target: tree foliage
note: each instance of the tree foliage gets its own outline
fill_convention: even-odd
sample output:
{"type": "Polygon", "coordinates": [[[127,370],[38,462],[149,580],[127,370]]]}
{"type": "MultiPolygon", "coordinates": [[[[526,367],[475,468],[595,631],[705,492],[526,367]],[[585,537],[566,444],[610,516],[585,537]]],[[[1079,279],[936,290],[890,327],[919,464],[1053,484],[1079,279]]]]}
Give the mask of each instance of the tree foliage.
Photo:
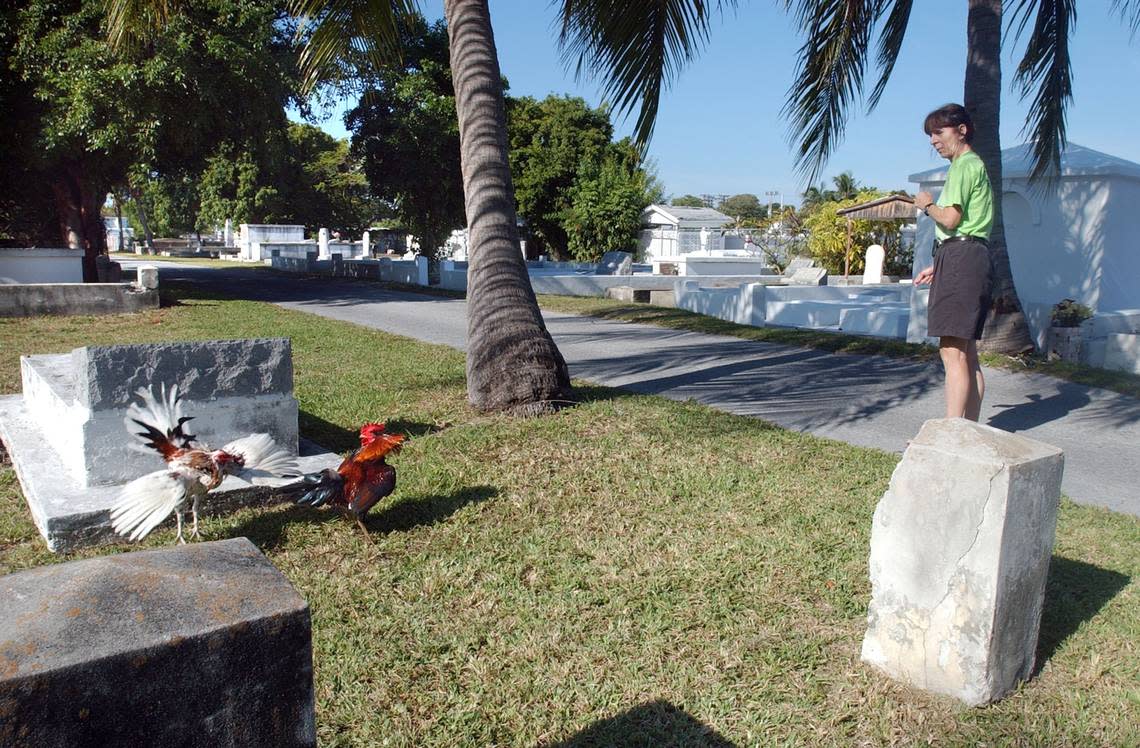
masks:
{"type": "Polygon", "coordinates": [[[732,196],[724,200],[718,208],[719,211],[733,218],[739,226],[757,226],[768,214],[768,208],[760,202],[759,198],[753,194],[744,193],[732,196]]]}
{"type": "Polygon", "coordinates": [[[607,111],[602,108],[591,108],[582,98],[552,95],[540,101],[530,97],[507,98],[507,110],[511,171],[518,213],[525,221],[539,251],[563,258],[569,251],[567,219],[579,175],[597,177],[614,132],[607,111]]]}
{"type": "Polygon", "coordinates": [[[358,106],[347,114],[346,120],[353,133],[353,152],[360,158],[374,198],[391,205],[396,221],[419,240],[420,252],[432,256],[441,247],[452,229],[466,225],[460,164],[459,135],[449,57],[446,26],[442,21],[429,25],[417,16],[403,26],[403,61],[398,65],[361,68],[366,88],[358,106]]]}
{"type": "MultiPolygon", "coordinates": [[[[56,212],[68,240],[86,247],[89,260],[102,248],[102,225],[98,213],[107,192],[126,186],[132,174],[137,178],[181,180],[194,177],[223,140],[249,146],[270,122],[284,120],[283,105],[291,94],[292,46],[271,4],[232,0],[185,0],[182,13],[170,19],[143,44],[113,52],[103,35],[106,19],[103,0],[22,0],[5,8],[2,27],[5,76],[12,75],[19,92],[14,103],[33,103],[12,120],[20,135],[11,139],[6,159],[32,180],[18,185],[20,193],[54,195],[56,212]]],[[[7,200],[18,209],[22,201],[19,193],[7,200]]]]}
{"type": "Polygon", "coordinates": [[[661,199],[662,191],[652,174],[640,166],[640,155],[631,142],[626,139],[609,146],[600,164],[587,164],[579,174],[570,192],[570,205],[565,213],[564,222],[568,237],[568,248],[571,256],[577,261],[596,261],[609,251],[636,252],[642,212],[646,206],[661,199]]]}
{"type": "Polygon", "coordinates": [[[851,220],[851,247],[848,255],[848,219],[836,213],[840,210],[887,195],[887,193],[868,188],[846,199],[824,201],[802,214],[803,225],[808,234],[807,246],[808,254],[833,275],[843,274],[850,258],[849,273],[858,274],[863,272],[865,249],[872,244],[879,244],[887,251],[886,266],[887,272],[899,272],[900,265],[904,264],[907,272],[911,266],[909,260],[900,256],[901,237],[899,223],[894,221],[851,220]]]}
{"type": "Polygon", "coordinates": [[[672,198],[670,201],[670,205],[681,207],[706,207],[703,199],[697,196],[689,194],[686,194],[681,196],[672,198]]]}

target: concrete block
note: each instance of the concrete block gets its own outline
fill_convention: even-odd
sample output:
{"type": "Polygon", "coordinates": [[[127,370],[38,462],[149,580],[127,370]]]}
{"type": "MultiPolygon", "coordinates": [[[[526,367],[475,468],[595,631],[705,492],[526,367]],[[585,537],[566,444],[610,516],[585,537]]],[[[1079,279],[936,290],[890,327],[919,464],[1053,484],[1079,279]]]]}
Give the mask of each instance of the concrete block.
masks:
{"type": "Polygon", "coordinates": [[[161,384],[180,386],[186,413],[195,417],[188,426],[200,441],[218,447],[234,438],[263,431],[289,450],[296,446],[298,404],[292,393],[293,377],[290,340],[279,338],[82,347],[67,354],[50,354],[21,357],[23,391],[28,410],[40,423],[53,425],[63,463],[84,486],[119,483],[160,467],[157,456],[131,449],[122,417],[138,388],[161,384]]]}
{"type": "Polygon", "coordinates": [[[1104,368],[1140,374],[1140,334],[1132,333],[1114,333],[1106,335],[1104,354],[1104,368]]]}
{"type": "Polygon", "coordinates": [[[98,315],[132,313],[145,310],[159,308],[160,300],[157,290],[141,288],[131,283],[43,283],[39,284],[0,284],[0,317],[25,317],[47,315],[98,315]]]}
{"type": "Polygon", "coordinates": [[[962,419],[928,420],[906,450],[874,515],[870,559],[872,594],[861,658],[893,677],[923,689],[956,697],[970,706],[998,700],[1032,673],[1047,575],[1053,544],[1063,465],[1062,451],[1049,445],[962,419]]]}
{"type": "Polygon", "coordinates": [[[823,268],[809,267],[796,270],[788,279],[788,282],[793,285],[805,285],[812,286],[827,285],[827,271],[823,268]]]}
{"type": "Polygon", "coordinates": [[[72,746],[315,746],[315,731],[310,614],[306,602],[250,541],[239,538],[160,550],[115,555],[43,567],[0,577],[0,717],[0,745],[45,748],[72,746]]]}
{"type": "Polygon", "coordinates": [[[137,274],[139,287],[146,289],[153,290],[159,288],[159,281],[158,268],[153,265],[143,265],[138,268],[137,274]]]}

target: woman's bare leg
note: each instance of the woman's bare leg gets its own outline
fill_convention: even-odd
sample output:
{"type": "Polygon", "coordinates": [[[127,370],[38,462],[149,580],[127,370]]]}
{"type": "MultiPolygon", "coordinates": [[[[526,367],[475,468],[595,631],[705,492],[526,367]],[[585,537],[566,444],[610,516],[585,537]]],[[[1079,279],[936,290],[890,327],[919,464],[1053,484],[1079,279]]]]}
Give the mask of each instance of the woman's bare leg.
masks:
{"type": "Polygon", "coordinates": [[[967,362],[970,369],[971,387],[970,394],[965,411],[965,417],[975,422],[979,420],[982,401],[984,397],[985,386],[984,377],[979,362],[977,348],[977,341],[972,339],[967,341],[967,362]]]}
{"type": "Polygon", "coordinates": [[[969,362],[968,343],[966,339],[948,336],[942,336],[939,351],[944,366],[945,376],[946,418],[967,417],[967,409],[976,386],[976,381],[969,362]]]}

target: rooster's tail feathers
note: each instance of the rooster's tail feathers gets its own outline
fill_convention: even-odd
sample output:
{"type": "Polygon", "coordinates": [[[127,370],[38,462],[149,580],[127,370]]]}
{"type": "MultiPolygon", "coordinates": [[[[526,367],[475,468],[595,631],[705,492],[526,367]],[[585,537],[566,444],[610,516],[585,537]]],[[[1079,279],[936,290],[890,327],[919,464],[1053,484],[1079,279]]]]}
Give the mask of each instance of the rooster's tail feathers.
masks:
{"type": "Polygon", "coordinates": [[[258,433],[238,439],[224,446],[221,451],[234,455],[240,455],[243,459],[243,468],[238,472],[242,477],[256,483],[258,479],[277,478],[300,475],[300,470],[295,456],[278,445],[268,434],[258,433]]]}
{"type": "Polygon", "coordinates": [[[119,535],[129,535],[129,539],[133,541],[143,538],[175,510],[185,498],[185,489],[181,482],[167,470],[160,470],[140,477],[125,485],[121,491],[117,501],[110,511],[112,527],[119,535]]]}
{"type": "Polygon", "coordinates": [[[331,501],[342,492],[344,482],[342,477],[336,470],[328,469],[319,472],[304,475],[300,483],[308,489],[295,503],[318,507],[331,501]]]}
{"type": "Polygon", "coordinates": [[[160,387],[159,396],[155,396],[153,388],[140,388],[135,392],[143,404],[131,403],[127,409],[125,419],[126,427],[138,440],[133,446],[144,451],[148,448],[155,450],[166,456],[174,449],[194,447],[194,436],[185,432],[183,426],[193,418],[184,415],[180,395],[177,384],[172,385],[168,392],[164,382],[160,387]],[[142,427],[142,431],[136,431],[136,427],[142,427]]]}

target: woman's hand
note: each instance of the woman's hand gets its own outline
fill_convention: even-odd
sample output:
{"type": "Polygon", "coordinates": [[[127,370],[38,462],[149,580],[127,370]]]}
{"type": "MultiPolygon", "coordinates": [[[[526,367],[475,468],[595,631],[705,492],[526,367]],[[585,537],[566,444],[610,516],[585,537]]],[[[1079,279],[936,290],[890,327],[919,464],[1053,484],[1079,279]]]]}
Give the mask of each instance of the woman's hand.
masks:
{"type": "Polygon", "coordinates": [[[914,277],[913,282],[914,285],[927,285],[932,282],[934,275],[933,266],[925,268],[914,277]]]}

